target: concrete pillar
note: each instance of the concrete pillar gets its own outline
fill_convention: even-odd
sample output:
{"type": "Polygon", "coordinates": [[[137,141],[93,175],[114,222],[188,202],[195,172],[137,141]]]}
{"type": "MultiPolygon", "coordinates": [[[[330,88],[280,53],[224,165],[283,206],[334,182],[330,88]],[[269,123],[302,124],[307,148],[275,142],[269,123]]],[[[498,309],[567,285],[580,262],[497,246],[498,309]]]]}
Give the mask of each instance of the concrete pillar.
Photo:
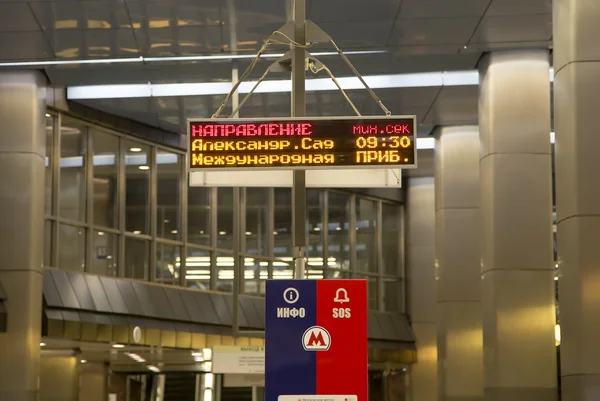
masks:
{"type": "Polygon", "coordinates": [[[32,71],[8,72],[0,72],[0,189],[0,280],[7,293],[8,331],[0,334],[0,400],[21,401],[37,401],[38,386],[41,330],[43,236],[44,219],[45,133],[45,80],[40,73],[32,71]]]}
{"type": "Polygon", "coordinates": [[[554,60],[555,80],[554,84],[556,201],[559,266],[559,295],[560,301],[562,398],[566,401],[600,400],[600,247],[597,240],[600,235],[600,194],[598,182],[600,138],[598,134],[598,101],[600,97],[600,49],[596,39],[600,33],[600,2],[593,0],[554,0],[554,60]]]}
{"type": "Polygon", "coordinates": [[[79,374],[79,401],[108,401],[108,366],[103,363],[87,363],[80,365],[79,374]]]}
{"type": "Polygon", "coordinates": [[[436,270],[437,294],[437,321],[439,401],[483,401],[483,351],[481,295],[480,232],[479,132],[477,126],[444,127],[438,131],[435,150],[436,270]]]}
{"type": "MultiPolygon", "coordinates": [[[[79,361],[77,357],[73,355],[56,354],[50,351],[42,355],[41,362],[40,388],[39,401],[79,401],[79,380],[78,376],[79,366],[79,361]]],[[[83,400],[93,399],[85,397],[83,400]]]]}
{"type": "Polygon", "coordinates": [[[411,401],[437,401],[437,351],[436,328],[436,293],[434,261],[435,257],[435,220],[434,197],[434,179],[430,177],[423,178],[412,178],[408,180],[407,197],[407,233],[406,237],[407,269],[408,310],[416,338],[418,362],[412,366],[410,384],[412,396],[411,401]]]}
{"type": "Polygon", "coordinates": [[[549,59],[547,50],[498,52],[486,55],[480,65],[479,125],[481,144],[480,160],[482,236],[482,294],[485,389],[486,400],[511,401],[549,401],[557,399],[556,379],[555,320],[555,307],[552,229],[552,166],[550,140],[550,104],[549,59]]]}

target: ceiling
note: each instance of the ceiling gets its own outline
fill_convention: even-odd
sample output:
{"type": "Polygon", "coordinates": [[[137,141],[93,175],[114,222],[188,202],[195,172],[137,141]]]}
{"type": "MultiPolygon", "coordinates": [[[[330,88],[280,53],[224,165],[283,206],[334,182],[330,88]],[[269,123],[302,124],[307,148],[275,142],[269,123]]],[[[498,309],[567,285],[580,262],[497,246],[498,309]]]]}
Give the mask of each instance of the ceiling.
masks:
{"type": "MultiPolygon", "coordinates": [[[[159,57],[241,53],[254,54],[267,37],[285,23],[290,13],[289,0],[110,0],[68,1],[44,0],[32,2],[3,0],[0,4],[0,62],[159,57]]],[[[502,49],[551,48],[552,31],[551,0],[307,0],[307,16],[330,35],[344,51],[385,50],[380,54],[348,56],[363,75],[390,74],[436,71],[473,70],[483,52],[502,49]]],[[[173,83],[231,81],[233,61],[229,60],[206,60],[202,61],[157,61],[141,63],[111,63],[44,66],[49,79],[54,86],[92,85],[138,83],[173,83]]],[[[393,114],[417,114],[421,135],[428,135],[435,126],[477,123],[477,86],[471,86],[387,89],[376,91],[393,114]]],[[[208,117],[216,110],[224,95],[203,96],[82,100],[87,106],[142,122],[171,131],[183,133],[180,122],[187,117],[208,117]]],[[[241,112],[241,116],[288,116],[290,108],[288,93],[255,94],[241,112]]],[[[338,92],[310,92],[307,97],[308,115],[349,115],[353,112],[338,92]]],[[[363,114],[381,114],[379,109],[365,91],[352,90],[349,95],[363,114]]],[[[352,75],[338,56],[322,56],[321,60],[339,77],[352,75]]],[[[274,60],[259,62],[250,79],[257,79],[274,60]]],[[[309,51],[333,50],[329,44],[316,44],[309,51]]],[[[235,62],[242,71],[249,63],[249,59],[235,62]]],[[[281,52],[285,47],[275,46],[272,52],[281,52]]]]}

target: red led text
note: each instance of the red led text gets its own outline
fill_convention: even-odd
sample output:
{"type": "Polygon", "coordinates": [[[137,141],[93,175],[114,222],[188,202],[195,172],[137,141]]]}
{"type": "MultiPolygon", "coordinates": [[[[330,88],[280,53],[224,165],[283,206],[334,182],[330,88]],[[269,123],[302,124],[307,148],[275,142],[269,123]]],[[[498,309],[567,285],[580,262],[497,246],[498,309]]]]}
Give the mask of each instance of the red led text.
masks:
{"type": "Polygon", "coordinates": [[[241,137],[264,136],[310,136],[312,133],[312,123],[277,123],[255,124],[251,123],[241,124],[211,124],[193,123],[190,128],[192,137],[241,137]]]}
{"type": "Polygon", "coordinates": [[[353,135],[387,134],[406,135],[410,135],[411,133],[409,124],[389,124],[385,125],[369,124],[358,124],[353,126],[352,131],[353,135]]]}

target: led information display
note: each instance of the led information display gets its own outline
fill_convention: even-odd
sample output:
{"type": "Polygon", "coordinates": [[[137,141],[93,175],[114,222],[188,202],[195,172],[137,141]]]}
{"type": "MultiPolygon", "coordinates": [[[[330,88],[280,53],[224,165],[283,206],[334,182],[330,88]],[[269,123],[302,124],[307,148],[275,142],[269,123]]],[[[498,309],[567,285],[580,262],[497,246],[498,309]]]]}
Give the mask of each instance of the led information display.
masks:
{"type": "Polygon", "coordinates": [[[399,117],[380,117],[276,119],[229,119],[193,120],[189,121],[189,169],[194,170],[204,170],[274,168],[357,168],[389,166],[416,167],[416,120],[414,116],[401,116],[399,117]]]}

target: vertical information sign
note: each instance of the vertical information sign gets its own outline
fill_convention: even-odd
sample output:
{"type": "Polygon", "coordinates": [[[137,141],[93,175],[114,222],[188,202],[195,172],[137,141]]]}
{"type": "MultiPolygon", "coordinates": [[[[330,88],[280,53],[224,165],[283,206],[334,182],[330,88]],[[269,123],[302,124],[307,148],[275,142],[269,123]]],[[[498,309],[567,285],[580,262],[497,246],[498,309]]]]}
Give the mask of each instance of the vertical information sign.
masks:
{"type": "Polygon", "coordinates": [[[269,280],[267,284],[266,303],[266,340],[265,347],[266,401],[367,401],[368,393],[367,284],[365,280],[269,280]]]}

